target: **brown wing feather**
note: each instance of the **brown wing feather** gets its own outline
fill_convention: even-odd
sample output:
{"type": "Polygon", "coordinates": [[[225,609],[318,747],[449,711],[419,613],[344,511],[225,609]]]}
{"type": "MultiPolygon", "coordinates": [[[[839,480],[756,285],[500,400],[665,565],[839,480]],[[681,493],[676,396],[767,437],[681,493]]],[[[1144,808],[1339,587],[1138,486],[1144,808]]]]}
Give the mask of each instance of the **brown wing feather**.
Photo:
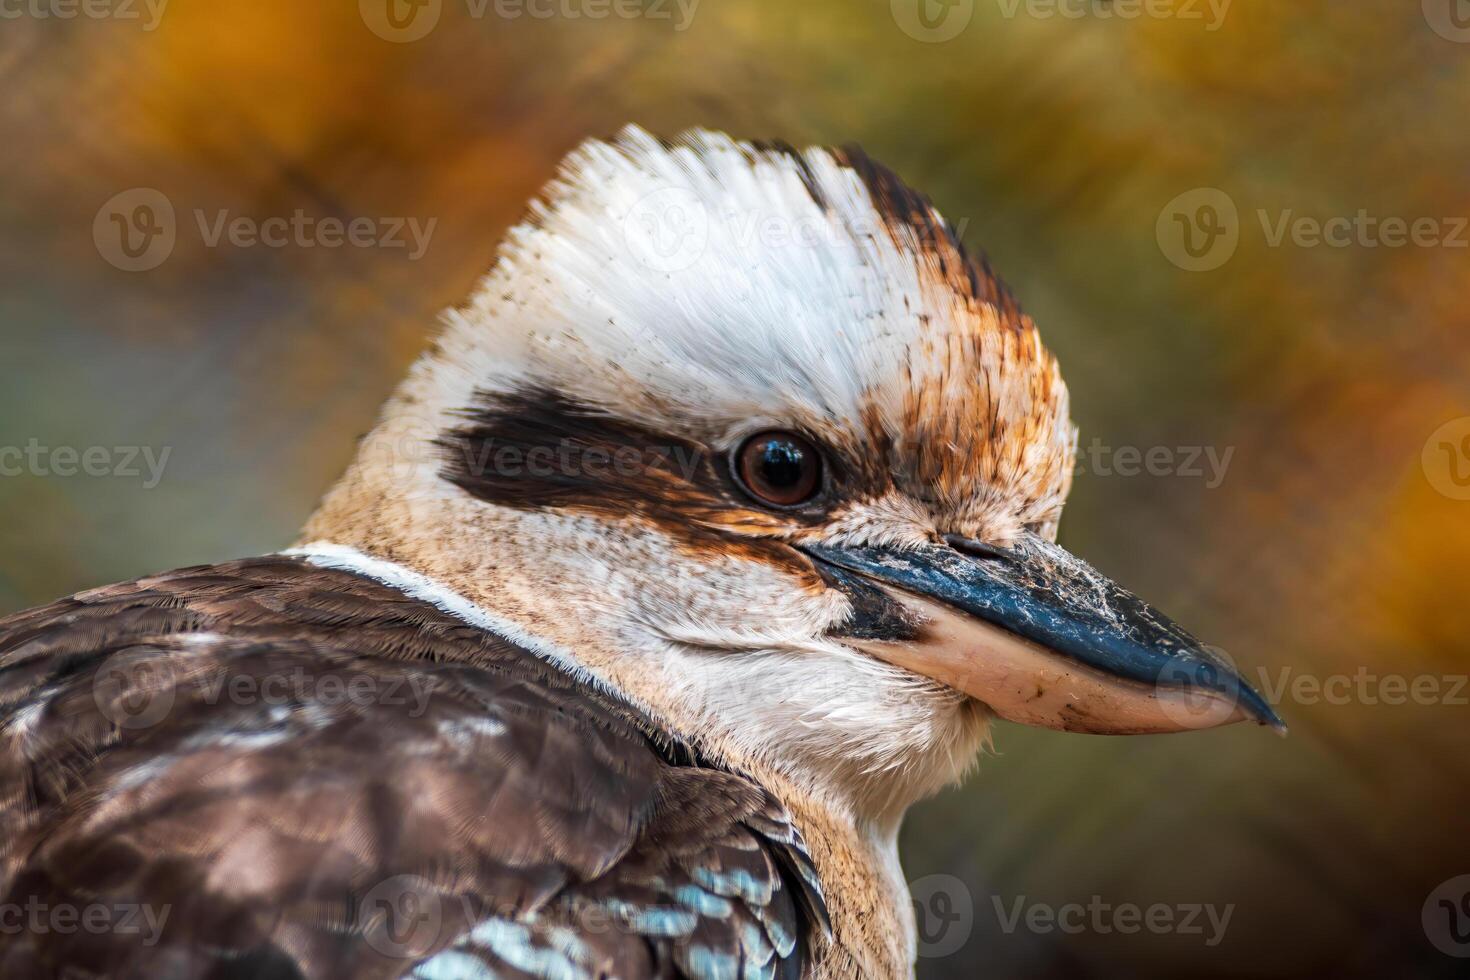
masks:
{"type": "Polygon", "coordinates": [[[781,804],[746,778],[704,765],[692,750],[629,706],[505,641],[379,583],[282,556],[175,572],[85,593],[0,621],[0,907],[25,910],[24,928],[0,931],[0,976],[334,977],[471,976],[479,963],[500,977],[797,976],[825,912],[810,861],[781,804]]]}

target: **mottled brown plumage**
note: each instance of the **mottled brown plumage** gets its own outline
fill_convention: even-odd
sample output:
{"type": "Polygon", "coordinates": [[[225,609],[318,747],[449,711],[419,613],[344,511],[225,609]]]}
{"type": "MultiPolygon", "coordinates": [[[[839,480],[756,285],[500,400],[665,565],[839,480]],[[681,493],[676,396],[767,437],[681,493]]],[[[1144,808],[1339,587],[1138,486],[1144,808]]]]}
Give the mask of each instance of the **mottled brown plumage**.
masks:
{"type": "Polygon", "coordinates": [[[500,976],[543,975],[526,963],[566,957],[594,976],[699,976],[708,958],[764,962],[773,974],[795,976],[824,911],[804,845],[779,802],[741,775],[718,770],[639,711],[500,638],[372,580],[284,556],[187,569],[85,593],[0,621],[0,818],[6,830],[0,857],[0,903],[167,909],[156,943],[117,927],[98,933],[31,930],[0,937],[0,976],[165,976],[398,977],[442,951],[457,977],[482,960],[500,976]]]}

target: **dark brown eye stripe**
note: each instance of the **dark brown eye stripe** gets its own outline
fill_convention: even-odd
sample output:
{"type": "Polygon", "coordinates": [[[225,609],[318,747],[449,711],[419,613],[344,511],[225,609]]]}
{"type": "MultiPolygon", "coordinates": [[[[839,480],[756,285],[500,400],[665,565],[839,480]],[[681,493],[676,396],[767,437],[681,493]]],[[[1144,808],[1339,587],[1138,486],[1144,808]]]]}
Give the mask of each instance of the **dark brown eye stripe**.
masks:
{"type": "Polygon", "coordinates": [[[808,564],[777,539],[793,528],[815,526],[824,516],[800,510],[782,511],[754,504],[732,472],[732,459],[690,439],[640,426],[542,388],[511,393],[480,394],[476,404],[463,412],[463,424],[441,434],[436,443],[443,460],[442,477],[480,500],[514,509],[582,511],[620,520],[634,515],[653,523],[675,540],[692,549],[725,554],[739,551],[806,571],[808,564]]]}
{"type": "Polygon", "coordinates": [[[440,436],[437,443],[445,459],[444,477],[481,499],[519,509],[574,508],[623,514],[694,502],[715,503],[711,492],[719,482],[710,453],[694,441],[644,428],[545,390],[483,396],[479,405],[464,412],[465,424],[440,436]]]}

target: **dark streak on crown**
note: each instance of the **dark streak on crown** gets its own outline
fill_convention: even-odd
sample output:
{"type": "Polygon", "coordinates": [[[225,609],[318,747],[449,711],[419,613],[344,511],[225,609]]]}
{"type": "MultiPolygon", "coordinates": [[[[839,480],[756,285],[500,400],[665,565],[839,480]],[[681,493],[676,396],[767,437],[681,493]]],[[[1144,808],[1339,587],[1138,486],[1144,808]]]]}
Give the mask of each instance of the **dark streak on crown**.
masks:
{"type": "Polygon", "coordinates": [[[786,160],[795,167],[798,175],[811,198],[824,211],[829,209],[829,203],[817,177],[806,157],[798,150],[783,140],[758,140],[751,144],[757,152],[772,156],[778,156],[786,160]]]}
{"type": "Polygon", "coordinates": [[[891,170],[871,158],[857,145],[850,145],[831,151],[838,163],[853,170],[866,186],[875,208],[891,228],[909,228],[924,253],[934,260],[941,275],[957,292],[977,302],[996,307],[1005,323],[1020,326],[1022,314],[1020,306],[1005,284],[992,269],[984,255],[972,256],[948,222],[939,216],[928,197],[910,188],[891,170]]]}

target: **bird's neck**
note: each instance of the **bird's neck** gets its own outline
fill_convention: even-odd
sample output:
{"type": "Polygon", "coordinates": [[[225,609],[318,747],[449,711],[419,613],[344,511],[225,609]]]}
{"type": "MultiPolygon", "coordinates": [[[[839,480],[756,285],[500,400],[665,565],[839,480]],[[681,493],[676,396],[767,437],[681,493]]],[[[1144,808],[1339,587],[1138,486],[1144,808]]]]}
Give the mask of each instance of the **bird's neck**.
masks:
{"type": "Polygon", "coordinates": [[[896,978],[912,976],[916,939],[913,910],[897,847],[898,821],[880,823],[860,817],[841,801],[814,796],[776,772],[767,772],[756,777],[786,805],[803,836],[819,874],[832,925],[832,941],[823,947],[811,974],[814,980],[846,980],[850,978],[896,978]]]}
{"type": "MultiPolygon", "coordinates": [[[[719,703],[691,696],[690,670],[631,642],[620,621],[612,583],[599,592],[576,580],[580,570],[547,546],[553,528],[536,514],[510,514],[474,501],[441,481],[432,453],[416,453],[395,470],[364,453],[327,497],[304,529],[300,544],[331,547],[348,568],[354,555],[410,573],[401,581],[426,590],[424,598],[465,617],[499,624],[559,655],[697,746],[707,757],[760,783],[784,802],[808,842],[829,902],[835,937],[814,975],[823,978],[908,976],[914,948],[912,914],[896,851],[897,828],[908,805],[954,777],[949,762],[923,777],[913,777],[914,765],[875,771],[869,758],[856,761],[844,773],[840,741],[819,746],[834,756],[792,756],[793,739],[812,735],[799,709],[791,717],[792,734],[770,733],[759,704],[795,701],[771,670],[750,670],[749,683],[765,687],[739,690],[719,703]]],[[[972,757],[983,734],[983,720],[961,705],[943,725],[955,728],[955,758],[972,757]]],[[[372,436],[397,450],[424,434],[395,430],[392,418],[372,436]]],[[[822,683],[828,695],[862,689],[862,677],[841,677],[822,683]]],[[[885,725],[904,727],[906,719],[863,715],[864,739],[885,725]]],[[[714,658],[717,670],[734,670],[735,658],[714,658]]]]}
{"type": "MultiPolygon", "coordinates": [[[[863,977],[902,977],[911,975],[915,936],[908,890],[899,862],[896,839],[901,813],[894,811],[876,817],[862,815],[854,801],[832,792],[817,792],[743,747],[739,740],[705,736],[698,747],[711,761],[749,777],[782,801],[805,840],[821,882],[832,926],[832,940],[818,943],[818,955],[809,974],[815,980],[834,980],[863,977]]],[[[476,626],[510,636],[561,666],[580,672],[589,656],[583,646],[575,657],[559,642],[554,629],[535,634],[482,597],[468,596],[430,575],[431,570],[394,556],[392,546],[371,548],[366,541],[343,540],[340,532],[331,540],[303,540],[292,552],[311,561],[374,578],[451,613],[476,626]]],[[[605,668],[594,670],[590,679],[606,684],[674,731],[684,731],[677,721],[665,718],[649,688],[605,668]]]]}

